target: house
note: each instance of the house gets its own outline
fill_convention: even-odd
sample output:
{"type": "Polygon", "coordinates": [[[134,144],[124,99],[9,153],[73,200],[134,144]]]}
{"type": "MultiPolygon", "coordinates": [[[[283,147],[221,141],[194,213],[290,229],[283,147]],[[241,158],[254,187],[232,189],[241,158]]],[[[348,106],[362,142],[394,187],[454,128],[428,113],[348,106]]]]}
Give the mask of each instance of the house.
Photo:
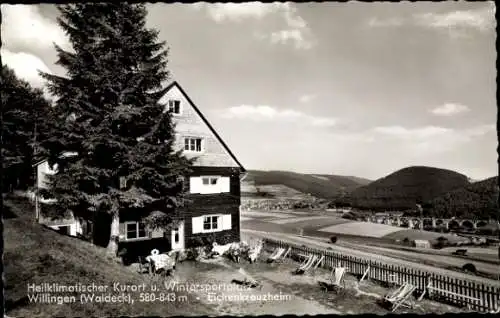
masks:
{"type": "MultiPolygon", "coordinates": [[[[176,150],[183,150],[186,157],[196,157],[190,176],[184,176],[189,185],[188,202],[179,212],[177,219],[177,227],[168,232],[161,230],[149,230],[137,215],[120,215],[119,238],[119,246],[130,250],[143,249],[149,253],[151,247],[157,248],[161,251],[188,248],[197,244],[202,240],[209,238],[216,240],[219,244],[223,244],[240,240],[240,181],[246,176],[246,171],[222,139],[182,88],[177,82],[173,82],[166,89],[165,95],[160,99],[160,103],[165,105],[165,110],[171,112],[172,118],[176,125],[176,135],[175,146],[176,150]]],[[[84,235],[92,230],[97,231],[98,223],[94,226],[87,221],[79,220],[72,218],[69,223],[55,222],[46,225],[56,228],[67,227],[67,232],[71,235],[84,235]]],[[[43,187],[45,174],[55,173],[53,169],[49,167],[47,159],[36,163],[37,187],[43,187]]],[[[41,198],[37,198],[36,216],[40,215],[41,198]]]]}
{"type": "Polygon", "coordinates": [[[419,240],[417,239],[413,241],[413,246],[417,248],[431,248],[431,244],[429,240],[419,240]]]}

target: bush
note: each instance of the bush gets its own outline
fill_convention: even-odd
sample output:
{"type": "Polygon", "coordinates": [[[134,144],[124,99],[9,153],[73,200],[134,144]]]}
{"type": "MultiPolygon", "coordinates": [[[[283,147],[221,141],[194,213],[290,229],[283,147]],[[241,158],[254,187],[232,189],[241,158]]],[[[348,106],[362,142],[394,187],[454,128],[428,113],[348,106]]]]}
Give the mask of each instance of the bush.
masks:
{"type": "Polygon", "coordinates": [[[201,237],[195,237],[194,238],[190,238],[190,240],[189,245],[193,247],[197,247],[204,246],[205,244],[201,237]]]}
{"type": "Polygon", "coordinates": [[[402,242],[405,244],[410,244],[410,241],[408,237],[405,237],[402,242]]]}
{"type": "Polygon", "coordinates": [[[330,238],[330,242],[334,244],[337,242],[337,237],[335,236],[331,236],[330,238]]]}
{"type": "Polygon", "coordinates": [[[476,273],[476,269],[475,265],[471,263],[466,263],[468,264],[463,265],[462,269],[467,272],[470,272],[475,274],[476,273]]]}
{"type": "Polygon", "coordinates": [[[344,214],[343,213],[342,218],[352,220],[356,220],[356,215],[355,215],[351,212],[349,212],[344,214]]]}

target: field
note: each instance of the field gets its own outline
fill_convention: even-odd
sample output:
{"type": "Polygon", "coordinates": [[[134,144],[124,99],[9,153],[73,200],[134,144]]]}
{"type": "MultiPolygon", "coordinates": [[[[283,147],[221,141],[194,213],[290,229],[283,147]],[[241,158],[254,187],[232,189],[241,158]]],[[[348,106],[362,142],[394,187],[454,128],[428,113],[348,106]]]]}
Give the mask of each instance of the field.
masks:
{"type": "Polygon", "coordinates": [[[261,185],[257,185],[252,181],[248,181],[244,180],[241,185],[242,199],[267,199],[274,198],[285,199],[304,200],[311,199],[311,196],[310,196],[285,185],[281,184],[261,185]]]}
{"type": "Polygon", "coordinates": [[[388,225],[372,223],[362,222],[350,222],[345,224],[335,225],[319,229],[319,231],[340,234],[352,235],[356,235],[368,237],[374,237],[379,238],[384,237],[389,234],[400,230],[400,228],[395,227],[388,225]]]}
{"type": "Polygon", "coordinates": [[[449,242],[454,243],[463,242],[468,240],[461,237],[450,234],[446,234],[433,232],[423,231],[411,229],[405,229],[407,230],[402,230],[391,233],[385,236],[388,238],[395,240],[404,240],[406,237],[410,240],[435,240],[439,237],[443,237],[447,238],[449,242]]]}
{"type": "MultiPolygon", "coordinates": [[[[262,231],[269,233],[269,237],[277,237],[280,233],[288,235],[301,235],[317,239],[317,241],[328,242],[331,235],[335,235],[338,239],[336,246],[367,253],[375,256],[374,252],[389,257],[393,260],[403,260],[461,272],[461,267],[468,262],[473,263],[478,270],[478,274],[492,277],[498,274],[499,261],[493,254],[470,253],[466,256],[456,256],[451,254],[457,248],[443,251],[431,249],[418,249],[396,243],[396,240],[412,239],[424,239],[434,241],[437,237],[445,236],[451,243],[465,239],[454,235],[406,229],[388,225],[364,222],[356,222],[340,218],[335,215],[330,215],[326,212],[309,212],[310,218],[306,219],[303,215],[283,217],[283,212],[267,211],[264,218],[251,217],[253,212],[242,212],[246,219],[242,221],[242,229],[262,231]]],[[[292,214],[287,210],[286,215],[292,214]]]]}

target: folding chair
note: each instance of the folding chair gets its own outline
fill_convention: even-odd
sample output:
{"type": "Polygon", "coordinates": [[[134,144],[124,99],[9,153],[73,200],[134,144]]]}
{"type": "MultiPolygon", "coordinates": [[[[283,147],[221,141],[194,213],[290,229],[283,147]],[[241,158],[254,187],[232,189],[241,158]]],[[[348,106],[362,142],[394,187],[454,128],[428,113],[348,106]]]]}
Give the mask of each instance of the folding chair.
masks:
{"type": "Polygon", "coordinates": [[[256,261],[263,247],[263,243],[261,240],[254,248],[250,250],[249,255],[249,261],[252,263],[256,261]]]}
{"type": "Polygon", "coordinates": [[[290,254],[291,250],[291,247],[288,247],[288,248],[281,256],[276,259],[276,262],[284,262],[286,261],[286,257],[290,254]]]}
{"type": "Polygon", "coordinates": [[[405,283],[394,291],[390,293],[384,297],[384,301],[385,301],[391,304],[391,311],[393,312],[400,306],[404,306],[412,309],[413,305],[407,300],[411,295],[415,291],[416,287],[409,283],[405,283]]]}
{"type": "Polygon", "coordinates": [[[240,268],[237,272],[243,276],[243,279],[233,279],[232,283],[233,282],[237,283],[241,285],[247,286],[251,288],[257,288],[262,289],[262,284],[259,282],[245,271],[243,268],[240,268]]]}
{"type": "Polygon", "coordinates": [[[309,270],[317,260],[317,256],[315,255],[309,255],[308,259],[306,260],[305,264],[301,265],[300,267],[296,269],[294,273],[297,275],[299,275],[303,274],[309,270]]]}
{"type": "Polygon", "coordinates": [[[140,256],[138,256],[138,260],[139,264],[138,272],[141,274],[146,273],[150,274],[152,273],[151,268],[152,267],[150,262],[146,261],[146,260],[144,257],[140,256]]]}
{"type": "Polygon", "coordinates": [[[326,290],[324,291],[332,290],[336,291],[341,288],[345,288],[345,284],[344,275],[346,271],[346,267],[336,267],[332,269],[330,276],[327,281],[321,281],[320,279],[319,284],[326,290]]]}
{"type": "Polygon", "coordinates": [[[269,257],[267,260],[268,263],[271,263],[277,260],[285,251],[283,248],[278,248],[273,251],[273,252],[269,257]]]}

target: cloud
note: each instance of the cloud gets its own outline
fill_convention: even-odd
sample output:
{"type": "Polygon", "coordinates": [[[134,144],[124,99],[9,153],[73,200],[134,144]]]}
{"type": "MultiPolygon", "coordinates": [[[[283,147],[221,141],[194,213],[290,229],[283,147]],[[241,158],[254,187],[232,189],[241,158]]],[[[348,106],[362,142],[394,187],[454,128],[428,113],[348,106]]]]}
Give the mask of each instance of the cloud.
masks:
{"type": "Polygon", "coordinates": [[[450,129],[441,127],[431,126],[422,127],[418,128],[410,129],[400,126],[383,126],[379,127],[376,127],[372,130],[376,133],[395,137],[399,138],[410,139],[418,139],[434,137],[448,133],[452,130],[450,129]]]}
{"type": "Polygon", "coordinates": [[[404,19],[398,17],[394,17],[385,19],[380,19],[376,17],[373,17],[368,20],[368,26],[373,27],[389,27],[400,26],[404,24],[404,19]]]}
{"type": "Polygon", "coordinates": [[[241,106],[231,107],[225,110],[221,113],[221,117],[235,119],[237,118],[242,119],[248,119],[256,121],[268,121],[277,122],[275,121],[294,123],[304,123],[311,126],[320,127],[332,127],[338,125],[338,119],[329,117],[321,117],[313,116],[291,109],[278,110],[270,106],[264,105],[260,105],[256,106],[252,105],[239,105],[241,106]]]}
{"type": "Polygon", "coordinates": [[[487,6],[478,9],[470,10],[457,10],[444,13],[435,13],[431,12],[415,14],[410,17],[391,17],[383,19],[376,17],[370,18],[367,22],[368,27],[397,27],[405,25],[410,25],[439,30],[447,30],[451,36],[465,36],[464,30],[476,30],[480,32],[484,32],[494,30],[496,26],[495,15],[495,6],[494,2],[489,2],[487,6]]]}
{"type": "Polygon", "coordinates": [[[300,102],[302,103],[306,103],[310,102],[316,98],[316,95],[312,94],[304,94],[306,95],[302,95],[299,99],[300,102]]]}
{"type": "Polygon", "coordinates": [[[46,18],[40,13],[39,8],[35,5],[1,5],[2,17],[2,29],[1,33],[4,46],[10,49],[14,49],[19,48],[24,49],[29,48],[35,50],[54,50],[53,42],[65,49],[71,48],[68,38],[56,22],[46,18]]]}
{"type": "Polygon", "coordinates": [[[261,20],[267,17],[277,15],[283,19],[284,27],[270,32],[253,32],[256,38],[268,40],[271,44],[293,44],[296,49],[310,49],[316,44],[312,40],[312,33],[303,18],[297,13],[297,9],[288,2],[283,3],[279,2],[267,3],[256,2],[238,3],[223,3],[209,4],[204,2],[192,5],[192,8],[199,10],[205,10],[212,19],[217,23],[230,22],[241,22],[247,19],[261,20]]]}
{"type": "Polygon", "coordinates": [[[376,127],[371,130],[376,140],[379,137],[386,137],[392,139],[398,140],[402,142],[401,146],[402,151],[412,155],[426,155],[442,153],[456,148],[468,142],[474,141],[476,137],[480,137],[495,131],[495,126],[491,124],[487,124],[459,130],[449,128],[434,126],[427,126],[410,129],[400,126],[388,126],[376,127]]]}
{"type": "Polygon", "coordinates": [[[39,76],[38,71],[41,71],[51,73],[51,71],[49,68],[41,59],[34,55],[24,52],[14,53],[2,48],[1,50],[2,62],[14,70],[16,76],[20,78],[25,80],[35,87],[42,88],[43,86],[44,80],[39,76]]]}
{"type": "Polygon", "coordinates": [[[495,6],[493,2],[490,2],[487,6],[479,9],[471,10],[459,10],[441,14],[435,13],[427,13],[415,15],[414,17],[416,24],[426,27],[441,29],[449,29],[464,28],[475,29],[482,32],[490,30],[495,28],[495,6]]]}
{"type": "Polygon", "coordinates": [[[275,12],[285,7],[285,3],[265,3],[257,2],[235,3],[217,3],[211,4],[204,2],[194,3],[192,7],[198,10],[205,9],[211,18],[215,21],[219,23],[226,21],[234,21],[239,22],[248,18],[260,19],[267,15],[275,12]]]}
{"type": "Polygon", "coordinates": [[[429,111],[433,114],[439,116],[451,116],[462,113],[470,111],[470,109],[465,105],[453,103],[446,103],[431,110],[429,111]]]}

